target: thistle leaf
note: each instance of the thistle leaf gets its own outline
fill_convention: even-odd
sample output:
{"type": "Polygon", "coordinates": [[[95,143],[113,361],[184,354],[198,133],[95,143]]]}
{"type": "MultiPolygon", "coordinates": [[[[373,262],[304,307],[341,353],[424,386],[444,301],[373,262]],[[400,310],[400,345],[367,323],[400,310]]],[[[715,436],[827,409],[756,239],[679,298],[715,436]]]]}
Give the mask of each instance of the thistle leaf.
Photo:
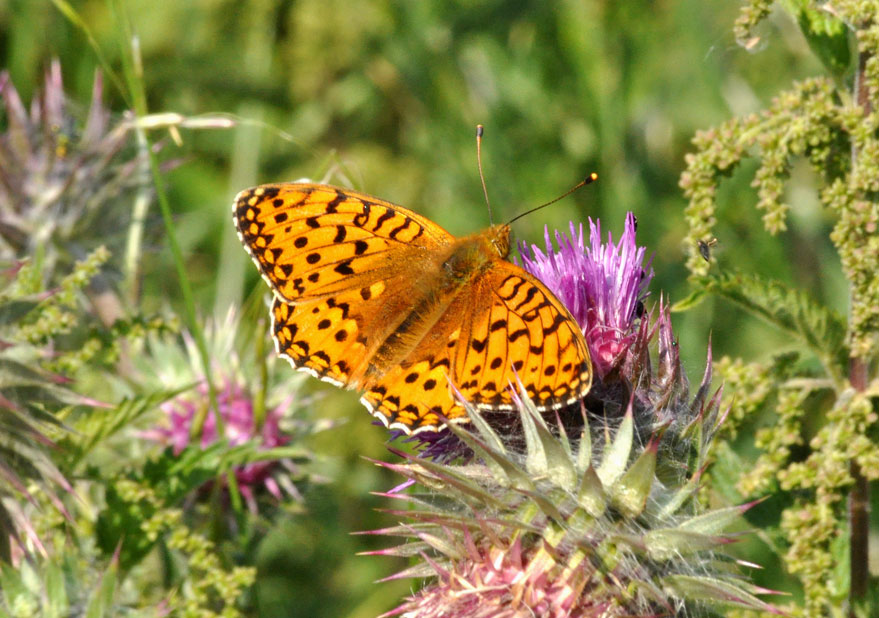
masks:
{"type": "Polygon", "coordinates": [[[660,520],[667,520],[677,512],[689,498],[695,494],[699,487],[702,472],[699,470],[690,477],[684,485],[682,485],[666,503],[662,505],[657,514],[660,520]]]}
{"type": "Polygon", "coordinates": [[[628,517],[633,518],[642,512],[644,508],[655,477],[656,457],[659,441],[653,440],[644,450],[633,465],[629,467],[612,489],[612,500],[614,505],[628,517]]]}
{"type": "Polygon", "coordinates": [[[755,503],[750,503],[745,505],[729,507],[715,510],[689,519],[678,525],[677,529],[681,531],[692,532],[703,534],[713,534],[718,533],[724,530],[735,521],[747,510],[755,503]]]}
{"type": "Polygon", "coordinates": [[[754,596],[740,587],[728,582],[707,577],[680,575],[671,575],[661,578],[662,585],[676,593],[691,599],[700,599],[714,604],[723,603],[739,607],[769,612],[778,615],[784,614],[780,610],[754,596]]]}
{"type": "Polygon", "coordinates": [[[632,410],[630,406],[611,443],[604,451],[601,464],[596,472],[604,487],[609,487],[621,476],[626,469],[632,445],[634,427],[632,410]]]}
{"type": "Polygon", "coordinates": [[[527,408],[523,408],[522,416],[530,416],[532,421],[535,435],[540,444],[540,451],[542,455],[541,462],[544,467],[544,475],[558,486],[570,491],[575,489],[577,482],[577,473],[571,461],[570,454],[565,449],[560,440],[552,435],[542,417],[537,413],[532,414],[527,408]]]}
{"type": "Polygon", "coordinates": [[[594,468],[590,467],[583,473],[577,495],[578,503],[591,515],[597,518],[604,514],[607,507],[608,501],[603,485],[594,468]]]}
{"type": "MultiPolygon", "coordinates": [[[[427,542],[420,541],[418,542],[410,542],[397,546],[379,550],[366,551],[356,553],[360,556],[385,556],[402,557],[406,558],[420,555],[431,547],[427,542]]],[[[405,534],[412,535],[411,529],[405,534]]]]}
{"type": "MultiPolygon", "coordinates": [[[[425,459],[420,459],[417,464],[425,469],[433,478],[448,486],[447,491],[455,490],[462,500],[471,499],[476,500],[478,504],[490,505],[496,508],[502,506],[501,502],[490,493],[484,490],[463,473],[458,473],[452,467],[435,463],[425,459]]],[[[463,466],[456,468],[463,471],[463,466]]]]}
{"type": "MultiPolygon", "coordinates": [[[[497,451],[488,444],[478,439],[468,431],[454,424],[449,424],[448,428],[478,456],[492,472],[496,479],[500,482],[505,482],[516,488],[525,489],[533,489],[533,484],[526,472],[518,467],[506,454],[504,450],[497,451]]],[[[482,430],[482,426],[499,442],[497,435],[491,430],[477,410],[473,409],[470,413],[470,418],[474,420],[478,418],[480,424],[476,426],[482,436],[486,437],[482,430]]],[[[500,444],[502,450],[504,445],[500,444]]]]}
{"type": "Polygon", "coordinates": [[[448,557],[453,560],[457,560],[463,557],[461,554],[453,543],[434,535],[423,532],[414,532],[415,536],[441,554],[448,557]]]}
{"type": "MultiPolygon", "coordinates": [[[[430,564],[426,562],[422,562],[377,581],[382,582],[386,582],[399,579],[435,577],[437,574],[436,569],[430,564]]],[[[441,560],[439,564],[442,564],[441,560]]]]}
{"type": "Polygon", "coordinates": [[[655,529],[644,535],[644,543],[649,556],[655,560],[669,560],[675,557],[713,549],[727,541],[727,537],[712,536],[695,532],[676,529],[655,529]]]}
{"type": "MultiPolygon", "coordinates": [[[[503,442],[496,432],[492,429],[490,425],[473,405],[467,401],[463,401],[463,405],[474,426],[482,437],[489,445],[492,449],[502,454],[506,454],[506,450],[503,442]]],[[[453,424],[448,425],[459,438],[461,434],[453,429],[460,429],[453,424]]],[[[461,429],[461,432],[466,431],[461,429]]]]}
{"type": "Polygon", "coordinates": [[[592,467],[592,453],[591,432],[587,418],[584,414],[584,427],[582,431],[577,454],[576,464],[578,472],[582,474],[588,469],[592,467]]]}
{"type": "Polygon", "coordinates": [[[525,393],[520,410],[520,414],[526,446],[526,455],[525,462],[528,473],[534,477],[544,477],[548,475],[549,465],[543,444],[538,435],[535,417],[539,416],[533,403],[525,393]]]}

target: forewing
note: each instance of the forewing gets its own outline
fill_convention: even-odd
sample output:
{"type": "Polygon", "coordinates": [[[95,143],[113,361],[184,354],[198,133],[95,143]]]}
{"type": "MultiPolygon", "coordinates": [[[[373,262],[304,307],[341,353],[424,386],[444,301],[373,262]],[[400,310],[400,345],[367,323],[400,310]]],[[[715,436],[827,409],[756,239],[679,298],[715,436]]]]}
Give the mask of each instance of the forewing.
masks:
{"type": "Polygon", "coordinates": [[[291,183],[259,186],[242,191],[235,198],[233,217],[239,236],[265,279],[281,299],[291,303],[327,298],[342,291],[360,289],[377,281],[392,278],[420,250],[433,250],[453,242],[453,237],[438,225],[410,210],[364,194],[324,185],[291,183]]]}

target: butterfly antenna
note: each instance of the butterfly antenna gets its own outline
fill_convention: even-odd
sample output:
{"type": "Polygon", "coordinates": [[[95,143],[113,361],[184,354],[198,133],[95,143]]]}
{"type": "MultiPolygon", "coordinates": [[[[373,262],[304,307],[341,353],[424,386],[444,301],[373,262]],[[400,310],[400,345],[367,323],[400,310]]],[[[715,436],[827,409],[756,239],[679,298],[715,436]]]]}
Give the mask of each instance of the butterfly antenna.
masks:
{"type": "Polygon", "coordinates": [[[526,211],[516,216],[507,223],[508,225],[525,216],[553,204],[557,202],[578,190],[584,186],[596,181],[598,177],[597,173],[592,172],[589,176],[563,194],[556,198],[539,206],[526,211]]]}
{"type": "Polygon", "coordinates": [[[479,124],[476,129],[477,160],[479,173],[484,195],[489,215],[489,222],[492,223],[492,218],[490,202],[488,196],[481,160],[481,143],[484,131],[483,125],[479,124]]]}

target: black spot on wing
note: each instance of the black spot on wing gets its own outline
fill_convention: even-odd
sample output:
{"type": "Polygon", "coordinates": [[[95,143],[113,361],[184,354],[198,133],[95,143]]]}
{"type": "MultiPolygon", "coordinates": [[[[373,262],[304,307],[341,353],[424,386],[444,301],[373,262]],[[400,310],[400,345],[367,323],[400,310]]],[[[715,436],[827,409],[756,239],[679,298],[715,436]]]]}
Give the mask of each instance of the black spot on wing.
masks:
{"type": "Polygon", "coordinates": [[[349,275],[354,274],[355,271],[352,269],[350,265],[353,260],[349,259],[341,262],[335,266],[334,271],[342,275],[349,275]]]}

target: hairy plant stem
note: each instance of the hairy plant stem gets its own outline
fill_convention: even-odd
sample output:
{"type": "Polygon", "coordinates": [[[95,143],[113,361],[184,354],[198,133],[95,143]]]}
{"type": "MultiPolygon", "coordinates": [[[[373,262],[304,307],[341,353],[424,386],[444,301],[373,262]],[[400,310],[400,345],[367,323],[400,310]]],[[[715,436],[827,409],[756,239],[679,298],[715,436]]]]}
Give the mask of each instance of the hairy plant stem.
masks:
{"type": "MultiPolygon", "coordinates": [[[[850,569],[849,616],[854,618],[858,616],[858,608],[864,601],[868,592],[869,572],[869,509],[870,499],[869,484],[857,462],[852,459],[849,468],[853,483],[848,499],[848,508],[850,543],[850,569]]],[[[853,87],[853,94],[858,105],[864,110],[865,116],[871,113],[871,103],[868,89],[864,77],[869,54],[861,52],[858,58],[858,64],[853,87]]],[[[868,387],[868,368],[866,359],[859,357],[852,357],[849,364],[849,382],[856,391],[862,392],[868,387]]],[[[856,170],[858,163],[858,149],[852,144],[852,170],[856,170]]]]}
{"type": "MultiPolygon", "coordinates": [[[[866,599],[869,577],[869,514],[870,494],[868,481],[863,475],[857,462],[853,460],[850,464],[850,473],[853,479],[853,485],[848,498],[848,510],[850,534],[850,572],[849,617],[854,618],[858,615],[856,609],[866,599]]],[[[853,358],[850,363],[849,378],[854,389],[858,391],[865,391],[868,380],[866,364],[862,358],[853,358]]]]}

